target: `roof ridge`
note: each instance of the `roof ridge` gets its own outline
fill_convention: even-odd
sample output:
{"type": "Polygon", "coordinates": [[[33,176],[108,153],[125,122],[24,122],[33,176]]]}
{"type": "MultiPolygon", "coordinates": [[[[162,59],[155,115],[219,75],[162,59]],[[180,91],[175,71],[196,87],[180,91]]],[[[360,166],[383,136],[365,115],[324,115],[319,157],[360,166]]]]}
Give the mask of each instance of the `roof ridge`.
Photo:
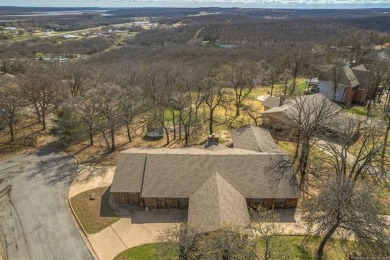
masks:
{"type": "Polygon", "coordinates": [[[222,211],[221,204],[221,200],[220,196],[219,187],[220,184],[218,176],[222,178],[223,178],[218,172],[217,170],[212,176],[213,177],[215,176],[216,189],[216,193],[218,209],[218,223],[221,223],[222,219],[221,212],[222,211]]]}
{"type": "Polygon", "coordinates": [[[225,182],[238,193],[242,196],[243,196],[241,192],[239,191],[227,180],[217,171],[212,175],[211,175],[209,179],[215,176],[216,187],[218,208],[218,221],[221,222],[222,222],[222,217],[221,213],[223,210],[221,201],[225,198],[222,197],[222,192],[220,192],[220,185],[222,185],[221,181],[224,182],[225,182]]]}

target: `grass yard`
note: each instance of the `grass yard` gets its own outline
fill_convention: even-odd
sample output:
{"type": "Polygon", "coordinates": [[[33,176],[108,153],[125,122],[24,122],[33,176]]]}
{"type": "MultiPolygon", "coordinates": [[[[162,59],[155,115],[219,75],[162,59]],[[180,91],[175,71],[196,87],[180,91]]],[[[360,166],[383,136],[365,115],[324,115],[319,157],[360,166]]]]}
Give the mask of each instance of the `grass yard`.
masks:
{"type": "MultiPolygon", "coordinates": [[[[306,259],[304,260],[316,259],[315,253],[321,241],[321,237],[310,237],[306,238],[305,236],[279,236],[281,237],[276,237],[272,243],[277,246],[281,247],[279,254],[273,254],[274,258],[271,259],[279,259],[287,257],[291,257],[288,259],[306,259]]],[[[353,242],[347,240],[335,239],[331,239],[325,247],[324,252],[324,259],[335,260],[341,260],[348,259],[349,253],[353,252],[357,252],[357,245],[353,242]]],[[[264,252],[264,244],[260,243],[259,246],[259,255],[261,259],[264,252]]]]}
{"type": "Polygon", "coordinates": [[[363,106],[355,105],[350,107],[346,106],[342,107],[348,112],[354,114],[363,116],[367,116],[368,115],[368,111],[366,106],[363,106]]]}
{"type": "Polygon", "coordinates": [[[154,244],[147,244],[131,248],[123,252],[114,258],[114,260],[144,260],[157,259],[157,254],[156,250],[158,245],[157,243],[152,243],[154,244]]]}
{"type": "Polygon", "coordinates": [[[93,234],[98,232],[109,226],[120,219],[117,217],[110,207],[108,203],[109,197],[109,187],[103,187],[84,192],[75,196],[70,199],[71,204],[79,220],[85,231],[89,234],[93,234]],[[95,200],[90,200],[89,197],[93,192],[95,195],[95,200]]]}
{"type": "MultiPolygon", "coordinates": [[[[283,236],[275,238],[271,245],[280,250],[271,251],[272,259],[303,259],[308,260],[315,259],[315,252],[321,240],[321,237],[310,237],[306,240],[304,236],[283,236]]],[[[347,240],[331,239],[325,247],[324,259],[335,260],[341,260],[348,259],[348,253],[358,251],[355,243],[347,240]]],[[[152,244],[148,244],[128,249],[117,256],[114,260],[130,260],[134,259],[141,260],[158,259],[158,255],[157,252],[159,244],[156,243],[152,244]]],[[[258,248],[258,255],[260,259],[264,259],[263,255],[264,253],[264,243],[260,242],[258,248]]]]}

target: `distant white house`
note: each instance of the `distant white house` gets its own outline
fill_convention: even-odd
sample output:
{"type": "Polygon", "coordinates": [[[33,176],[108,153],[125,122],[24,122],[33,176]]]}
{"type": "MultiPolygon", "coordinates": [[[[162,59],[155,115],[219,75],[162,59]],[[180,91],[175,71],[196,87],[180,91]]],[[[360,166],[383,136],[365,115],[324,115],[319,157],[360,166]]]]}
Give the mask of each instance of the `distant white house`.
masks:
{"type": "Polygon", "coordinates": [[[66,39],[73,39],[78,38],[80,37],[75,35],[69,34],[61,36],[66,39]]]}

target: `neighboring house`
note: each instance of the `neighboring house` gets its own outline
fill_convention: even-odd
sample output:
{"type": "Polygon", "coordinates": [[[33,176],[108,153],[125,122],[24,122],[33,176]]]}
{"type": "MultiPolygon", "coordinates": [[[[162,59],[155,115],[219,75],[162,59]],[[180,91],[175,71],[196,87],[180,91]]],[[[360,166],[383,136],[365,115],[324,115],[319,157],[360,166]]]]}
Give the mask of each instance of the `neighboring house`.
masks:
{"type": "MultiPolygon", "coordinates": [[[[267,144],[262,147],[268,152],[226,147],[219,149],[183,148],[172,149],[164,148],[151,149],[131,148],[121,153],[117,165],[112,185],[110,190],[116,203],[121,204],[130,204],[147,208],[188,208],[188,221],[193,225],[201,227],[204,231],[211,231],[225,225],[245,226],[249,220],[248,208],[259,206],[281,208],[296,208],[299,194],[292,169],[277,168],[278,163],[290,158],[286,155],[277,150],[275,144],[270,144],[270,140],[266,140],[267,144]]],[[[244,132],[251,131],[248,127],[244,127],[244,132]]],[[[269,134],[262,139],[272,139],[269,134]]],[[[238,140],[241,145],[246,142],[238,140]]],[[[234,140],[238,141],[237,135],[234,140]]]]}
{"type": "Polygon", "coordinates": [[[278,97],[272,96],[270,96],[266,98],[262,103],[264,107],[264,110],[267,110],[274,107],[279,107],[280,105],[280,98],[278,97]]]}
{"type": "Polygon", "coordinates": [[[313,118],[311,119],[315,121],[316,107],[323,102],[327,102],[327,113],[334,116],[331,117],[321,126],[325,129],[329,129],[336,134],[342,136],[345,132],[345,131],[340,124],[332,124],[331,119],[337,116],[337,120],[346,119],[345,115],[340,113],[341,108],[323,95],[319,93],[319,94],[306,95],[299,98],[301,103],[298,107],[297,100],[286,100],[285,104],[279,107],[275,107],[262,113],[262,119],[263,125],[278,132],[278,136],[282,139],[294,139],[298,133],[298,131],[290,119],[299,116],[309,118],[310,113],[313,113],[313,118]],[[301,111],[297,111],[299,106],[301,111]],[[308,112],[308,115],[303,114],[308,112]]]}
{"type": "Polygon", "coordinates": [[[334,93],[334,77],[332,71],[328,71],[322,72],[319,78],[318,89],[319,93],[324,95],[331,100],[335,99],[334,101],[346,104],[350,104],[355,103],[364,104],[367,99],[367,94],[369,90],[369,73],[367,69],[362,65],[352,68],[346,65],[340,75],[336,89],[336,93],[334,93]]]}
{"type": "Polygon", "coordinates": [[[388,50],[384,50],[380,51],[370,51],[365,57],[365,59],[369,62],[386,62],[386,63],[390,62],[390,51],[388,50]]]}
{"type": "Polygon", "coordinates": [[[244,149],[253,151],[262,152],[277,151],[277,147],[269,131],[263,128],[251,125],[247,125],[231,131],[233,143],[234,148],[244,149]]]}

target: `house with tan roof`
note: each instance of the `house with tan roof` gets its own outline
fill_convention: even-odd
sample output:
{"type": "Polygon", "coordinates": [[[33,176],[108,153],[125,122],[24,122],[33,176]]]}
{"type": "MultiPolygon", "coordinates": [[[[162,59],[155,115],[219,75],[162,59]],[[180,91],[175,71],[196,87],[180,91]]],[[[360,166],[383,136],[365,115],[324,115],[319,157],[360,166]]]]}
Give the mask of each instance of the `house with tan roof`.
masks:
{"type": "Polygon", "coordinates": [[[156,148],[152,149],[140,148],[131,148],[121,153],[118,160],[112,185],[110,191],[116,204],[130,204],[142,208],[173,208],[188,209],[188,222],[206,231],[214,230],[225,225],[245,226],[249,220],[248,208],[262,206],[272,208],[296,208],[299,196],[299,192],[292,169],[278,169],[278,164],[291,158],[278,150],[271,136],[266,130],[251,126],[246,126],[242,129],[238,129],[233,135],[233,142],[234,148],[214,149],[194,148],[156,148]],[[250,142],[251,146],[245,147],[250,142]]]}

